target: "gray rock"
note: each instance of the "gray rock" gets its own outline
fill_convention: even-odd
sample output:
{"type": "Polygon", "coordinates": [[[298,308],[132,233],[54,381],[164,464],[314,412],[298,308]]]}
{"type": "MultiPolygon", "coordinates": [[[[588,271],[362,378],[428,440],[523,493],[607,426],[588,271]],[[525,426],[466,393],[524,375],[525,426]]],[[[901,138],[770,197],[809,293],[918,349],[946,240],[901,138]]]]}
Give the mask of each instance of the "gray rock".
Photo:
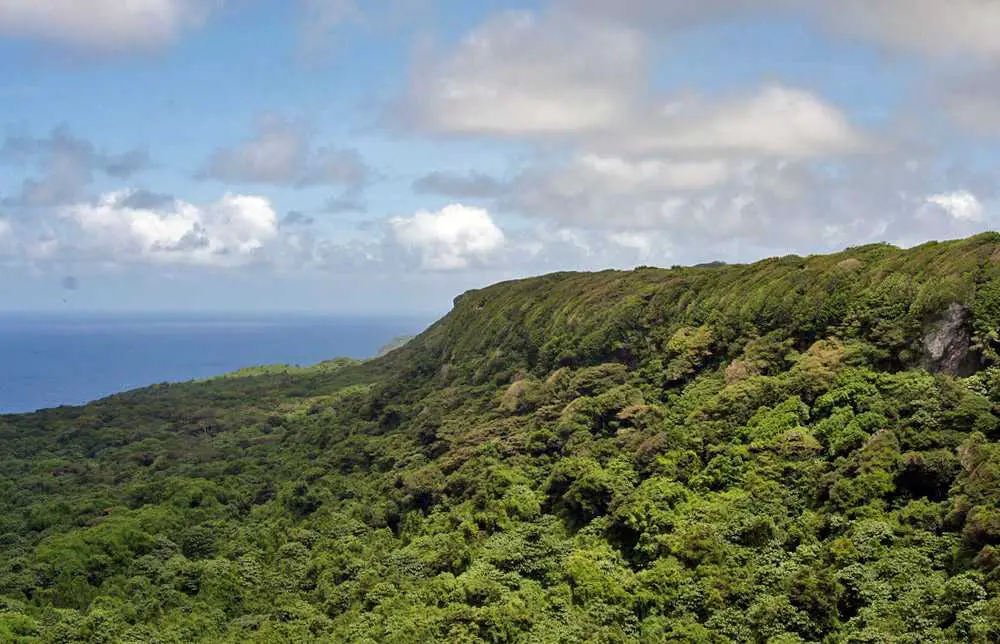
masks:
{"type": "Polygon", "coordinates": [[[922,364],[928,371],[944,373],[955,376],[969,376],[977,371],[979,364],[978,354],[972,350],[971,313],[968,307],[953,302],[942,317],[924,337],[923,342],[924,351],[922,364]]]}

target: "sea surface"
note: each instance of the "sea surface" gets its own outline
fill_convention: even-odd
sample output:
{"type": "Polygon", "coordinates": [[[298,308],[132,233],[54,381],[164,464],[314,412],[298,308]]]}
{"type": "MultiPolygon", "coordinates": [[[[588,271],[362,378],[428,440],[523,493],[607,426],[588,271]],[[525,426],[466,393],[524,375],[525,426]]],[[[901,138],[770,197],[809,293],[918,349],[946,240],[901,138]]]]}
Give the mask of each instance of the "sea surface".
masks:
{"type": "Polygon", "coordinates": [[[64,405],[77,405],[119,392],[160,383],[206,378],[250,366],[269,364],[311,365],[335,357],[367,358],[375,356],[380,348],[398,336],[416,335],[434,321],[428,318],[377,318],[270,315],[71,315],[0,314],[0,413],[17,413],[64,405]]]}

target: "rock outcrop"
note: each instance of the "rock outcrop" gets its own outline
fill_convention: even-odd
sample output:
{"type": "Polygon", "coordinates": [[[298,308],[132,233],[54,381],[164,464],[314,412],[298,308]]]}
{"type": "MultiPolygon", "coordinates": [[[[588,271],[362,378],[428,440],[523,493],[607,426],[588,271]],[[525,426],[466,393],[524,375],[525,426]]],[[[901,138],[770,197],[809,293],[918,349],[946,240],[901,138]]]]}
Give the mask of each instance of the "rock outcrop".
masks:
{"type": "Polygon", "coordinates": [[[924,351],[922,363],[928,371],[945,373],[955,376],[966,376],[975,373],[979,364],[978,354],[972,349],[971,313],[968,307],[953,302],[942,317],[924,337],[923,342],[924,351]]]}

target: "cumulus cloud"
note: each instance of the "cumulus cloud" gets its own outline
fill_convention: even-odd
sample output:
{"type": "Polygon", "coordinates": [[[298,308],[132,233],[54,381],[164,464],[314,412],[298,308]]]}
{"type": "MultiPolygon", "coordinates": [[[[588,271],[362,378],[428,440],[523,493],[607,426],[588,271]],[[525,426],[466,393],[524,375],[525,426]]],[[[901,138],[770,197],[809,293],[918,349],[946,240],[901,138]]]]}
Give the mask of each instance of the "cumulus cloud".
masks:
{"type": "Polygon", "coordinates": [[[667,225],[678,215],[682,206],[690,200],[712,192],[724,190],[741,175],[752,171],[753,166],[722,159],[692,160],[649,159],[639,160],[585,153],[566,162],[528,168],[512,180],[506,192],[497,202],[503,210],[519,212],[531,217],[550,219],[565,225],[607,229],[617,227],[653,229],[667,225]]]}
{"type": "Polygon", "coordinates": [[[213,154],[199,174],[200,178],[235,183],[252,183],[302,187],[340,185],[358,189],[371,179],[371,171],[357,150],[328,147],[313,147],[310,142],[310,129],[306,124],[290,121],[276,114],[263,114],[257,121],[253,137],[234,146],[221,148],[213,154]]]}
{"type": "MultiPolygon", "coordinates": [[[[413,193],[484,202],[486,210],[457,205],[369,223],[364,238],[342,246],[323,236],[326,223],[355,219],[330,217],[311,227],[319,213],[366,212],[364,192],[375,174],[356,150],[315,145],[311,125],[274,114],[261,115],[247,139],[219,148],[203,165],[198,177],[231,183],[297,187],[324,186],[332,196],[307,214],[293,211],[279,220],[266,198],[229,195],[216,203],[196,205],[143,189],[114,193],[95,201],[86,192],[97,176],[128,179],[150,164],[145,151],[106,152],[61,130],[42,138],[10,137],[0,145],[0,159],[36,170],[13,202],[37,206],[60,205],[58,226],[18,241],[37,258],[69,252],[134,261],[239,266],[286,254],[325,267],[404,263],[437,272],[508,264],[525,270],[647,262],[739,259],[775,252],[823,250],[880,239],[901,243],[968,234],[994,225],[995,181],[963,171],[948,172],[933,151],[917,162],[850,118],[847,111],[819,93],[781,82],[702,93],[653,86],[651,56],[677,31],[702,22],[784,12],[836,33],[923,58],[921,63],[940,72],[939,106],[973,134],[1000,135],[998,3],[981,0],[843,0],[617,0],[551,0],[538,10],[497,12],[453,46],[418,59],[393,115],[418,134],[499,139],[520,153],[509,169],[497,175],[441,169],[415,178],[413,193]],[[497,219],[513,214],[512,226],[497,219]]],[[[111,16],[111,2],[94,0],[88,13],[105,20],[91,31],[67,29],[80,4],[47,0],[24,4],[0,1],[0,32],[100,47],[94,34],[103,33],[109,49],[141,46],[121,34],[146,32],[148,44],[164,43],[204,19],[204,10],[184,13],[185,0],[142,0],[111,16]],[[37,6],[67,8],[43,29],[26,27],[37,6]],[[161,35],[148,36],[151,17],[157,17],[161,35]]],[[[326,37],[334,26],[364,24],[373,10],[381,13],[396,0],[299,0],[310,29],[326,37]]],[[[21,218],[0,225],[4,245],[20,234],[21,218]]]]}
{"type": "Polygon", "coordinates": [[[639,251],[659,249],[660,244],[641,241],[665,234],[682,261],[737,260],[795,249],[799,252],[825,251],[857,243],[884,241],[906,244],[928,239],[965,236],[996,225],[981,195],[948,189],[949,184],[984,185],[983,177],[969,169],[955,168],[943,176],[935,162],[919,163],[895,156],[866,156],[818,166],[811,161],[761,160],[707,168],[683,182],[665,172],[666,162],[648,162],[644,172],[630,164],[607,161],[602,173],[578,161],[550,170],[536,170],[516,178],[508,195],[492,207],[512,211],[567,229],[592,231],[621,247],[639,251]],[[929,186],[940,186],[941,191],[928,193],[929,186]]]}
{"type": "Polygon", "coordinates": [[[987,204],[965,189],[920,197],[908,195],[900,200],[900,206],[893,212],[870,216],[868,221],[878,226],[875,238],[906,246],[914,245],[932,239],[960,238],[986,230],[995,229],[998,223],[992,216],[987,204]]]}
{"type": "MultiPolygon", "coordinates": [[[[545,203],[563,202],[570,208],[580,208],[599,194],[611,200],[621,198],[628,199],[638,194],[666,198],[677,194],[703,190],[726,183],[738,170],[738,164],[721,159],[695,160],[674,160],[654,158],[639,160],[585,153],[562,165],[529,169],[516,178],[510,189],[511,198],[527,205],[534,204],[546,210],[545,203]]],[[[599,209],[613,204],[595,204],[599,209]]],[[[616,214],[609,210],[608,216],[621,216],[620,212],[616,214]]]]}
{"type": "Polygon", "coordinates": [[[653,240],[648,233],[641,233],[626,231],[622,232],[613,233],[609,236],[609,240],[613,243],[624,248],[633,250],[638,252],[640,256],[645,257],[649,256],[652,250],[653,240]]]}
{"type": "Polygon", "coordinates": [[[566,179],[570,181],[574,178],[588,184],[603,183],[609,190],[622,193],[640,190],[661,190],[678,191],[704,189],[721,183],[731,176],[734,170],[733,165],[719,159],[676,161],[661,159],[648,159],[634,160],[590,154],[584,154],[571,165],[572,171],[566,174],[566,179]]]}
{"type": "MultiPolygon", "coordinates": [[[[695,192],[699,198],[733,199],[733,185],[754,168],[806,161],[820,162],[873,150],[878,146],[851,122],[841,109],[811,91],[776,83],[737,94],[708,96],[686,93],[659,97],[645,87],[648,48],[641,30],[618,21],[600,20],[602,10],[636,18],[651,10],[697,14],[690,3],[626,2],[618,3],[564,3],[549,13],[507,12],[493,18],[467,36],[444,62],[421,69],[408,105],[416,125],[431,133],[483,134],[529,140],[557,137],[568,155],[539,155],[504,182],[482,174],[463,175],[439,171],[421,177],[412,184],[417,193],[442,194],[461,199],[495,199],[502,209],[579,225],[616,221],[643,229],[674,219],[695,192]],[[641,209],[621,205],[642,201],[641,209]],[[702,194],[712,189],[724,191],[713,195],[702,194]]],[[[732,2],[715,1],[712,12],[734,9],[732,2]]]]}
{"type": "Polygon", "coordinates": [[[839,109],[812,93],[796,88],[773,84],[762,88],[748,95],[712,100],[699,97],[670,101],[616,133],[602,144],[611,147],[624,147],[633,152],[652,153],[722,154],[798,158],[830,156],[854,152],[865,147],[864,138],[839,109]]]}
{"type": "Polygon", "coordinates": [[[494,222],[486,210],[454,204],[436,212],[419,211],[412,216],[390,218],[388,224],[392,242],[417,256],[422,268],[440,271],[457,270],[485,264],[504,246],[506,239],[504,233],[494,222]]]}
{"type": "Polygon", "coordinates": [[[150,164],[148,152],[140,147],[122,152],[110,152],[99,149],[91,142],[75,136],[65,126],[53,130],[48,136],[42,137],[21,134],[7,136],[0,148],[0,161],[40,172],[39,178],[28,178],[22,184],[19,196],[10,200],[13,205],[32,206],[50,206],[69,202],[80,198],[98,173],[117,179],[127,179],[148,168],[150,164]]]}
{"type": "Polygon", "coordinates": [[[828,163],[877,149],[868,134],[855,127],[839,107],[809,91],[775,82],[740,94],[655,96],[644,90],[646,44],[635,29],[571,15],[567,9],[546,14],[507,13],[486,23],[464,40],[452,56],[428,78],[419,105],[426,130],[488,134],[533,140],[540,136],[559,135],[563,152],[533,156],[503,182],[481,174],[460,175],[438,171],[421,177],[413,184],[416,192],[492,200],[494,209],[552,222],[564,228],[586,227],[611,231],[611,244],[647,254],[655,244],[645,242],[657,228],[669,227],[681,238],[700,241],[736,235],[762,236],[782,225],[767,209],[779,206],[795,217],[810,188],[802,179],[812,172],[812,164],[828,163]],[[596,47],[576,30],[598,30],[616,46],[596,47]],[[591,107],[599,108],[599,117],[587,111],[591,107]]]}
{"type": "Polygon", "coordinates": [[[97,203],[81,203],[62,208],[60,215],[76,229],[64,242],[74,246],[82,254],[89,257],[104,257],[110,261],[123,262],[145,261],[155,263],[203,265],[210,266],[243,265],[252,262],[265,245],[278,236],[278,219],[270,202],[264,197],[228,194],[215,203],[200,206],[177,200],[171,206],[159,209],[134,208],[126,205],[131,193],[125,191],[106,194],[97,203]]]}
{"type": "Polygon", "coordinates": [[[669,230],[644,230],[640,231],[622,230],[613,232],[544,223],[533,227],[514,229],[508,234],[504,257],[515,263],[516,267],[528,273],[539,273],[557,270],[593,270],[597,267],[629,269],[641,264],[669,265],[673,264],[679,250],[675,246],[673,233],[669,230]]]}
{"type": "MultiPolygon", "coordinates": [[[[993,21],[1000,3],[960,0],[953,5],[926,1],[717,0],[695,3],[678,0],[554,0],[547,10],[502,13],[484,22],[446,55],[417,66],[404,111],[417,131],[431,135],[484,135],[528,145],[502,179],[476,173],[432,172],[413,181],[415,193],[485,200],[491,212],[516,215],[545,227],[546,233],[523,239],[507,228],[507,254],[552,258],[549,247],[588,257],[592,267],[607,259],[629,257],[659,261],[674,251],[681,260],[736,259],[789,250],[820,251],[871,241],[908,242],[970,234],[994,225],[990,208],[996,181],[968,169],[946,167],[941,149],[929,149],[929,138],[871,125],[859,126],[846,109],[813,90],[780,82],[709,93],[656,89],[647,71],[653,47],[646,39],[702,22],[781,13],[896,51],[917,54],[950,71],[953,54],[971,54],[972,68],[994,55],[993,21]],[[613,45],[594,46],[596,32],[613,45]]],[[[961,116],[981,133],[1000,133],[1000,101],[992,65],[967,82],[961,116]]],[[[909,106],[920,120],[922,107],[909,106]]]]}
{"type": "MultiPolygon", "coordinates": [[[[646,87],[647,44],[641,30],[622,21],[598,19],[605,10],[637,18],[645,11],[672,9],[694,19],[692,4],[628,2],[620,3],[564,3],[549,13],[507,12],[493,18],[467,36],[443,62],[421,69],[409,105],[417,126],[430,133],[485,134],[540,143],[555,137],[561,146],[530,157],[504,181],[480,174],[461,175],[438,170],[414,181],[415,192],[491,200],[497,210],[556,222],[560,225],[648,231],[663,226],[706,226],[729,233],[755,229],[766,216],[760,193],[770,200],[795,198],[801,187],[794,174],[808,172],[808,163],[827,163],[880,148],[869,134],[857,128],[840,108],[811,91],[774,82],[754,90],[710,96],[687,93],[657,96],[646,87]]],[[[717,1],[711,11],[733,10],[733,3],[717,1]]]]}
{"type": "Polygon", "coordinates": [[[207,16],[211,3],[194,0],[55,0],[0,0],[0,35],[45,40],[107,52],[142,49],[161,46],[175,39],[182,31],[200,26],[207,16]]]}
{"type": "Polygon", "coordinates": [[[751,96],[724,99],[713,102],[697,99],[665,109],[654,119],[636,122],[619,132],[618,137],[583,141],[584,150],[565,161],[544,162],[524,169],[510,181],[498,202],[504,209],[535,217],[547,217],[566,225],[649,230],[665,226],[689,228],[705,227],[720,234],[752,233],[765,222],[767,207],[804,197],[809,188],[804,181],[817,161],[830,162],[866,150],[869,143],[837,110],[807,92],[773,85],[751,96]]]}
{"type": "Polygon", "coordinates": [[[624,119],[644,78],[645,40],[633,29],[576,20],[567,15],[540,17],[532,12],[510,11],[496,16],[464,38],[456,50],[442,60],[419,66],[402,109],[406,120],[418,127],[440,133],[506,135],[565,135],[602,128],[624,119]]]}
{"type": "Polygon", "coordinates": [[[968,222],[982,222],[984,211],[983,206],[976,196],[966,191],[957,191],[957,192],[938,194],[929,196],[926,200],[928,204],[939,207],[956,220],[968,222]]]}
{"type": "MultiPolygon", "coordinates": [[[[531,217],[548,218],[564,225],[649,230],[667,226],[690,228],[704,227],[717,234],[756,233],[769,207],[818,196],[817,191],[837,188],[837,181],[826,179],[811,160],[741,156],[707,156],[661,155],[644,158],[609,156],[585,152],[569,160],[530,167],[516,176],[496,203],[504,211],[512,211],[531,217]],[[760,198],[750,199],[746,195],[760,195],[769,205],[763,205],[760,198]],[[741,221],[746,225],[734,226],[734,221],[741,221]]],[[[881,190],[890,190],[887,186],[874,186],[881,190]]]]}

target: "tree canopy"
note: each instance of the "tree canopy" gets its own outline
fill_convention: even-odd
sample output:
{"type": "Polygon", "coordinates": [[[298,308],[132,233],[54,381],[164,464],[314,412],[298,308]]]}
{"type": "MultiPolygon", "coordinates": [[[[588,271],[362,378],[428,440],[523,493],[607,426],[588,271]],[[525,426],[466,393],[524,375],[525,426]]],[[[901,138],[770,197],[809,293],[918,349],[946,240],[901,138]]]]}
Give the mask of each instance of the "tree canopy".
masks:
{"type": "Polygon", "coordinates": [[[372,361],[338,360],[306,368],[253,368],[209,381],[152,387],[81,406],[0,418],[0,642],[89,642],[862,642],[1000,642],[1000,234],[902,249],[876,244],[825,256],[771,258],[755,264],[557,274],[495,285],[457,297],[453,311],[417,338],[372,361]]]}

